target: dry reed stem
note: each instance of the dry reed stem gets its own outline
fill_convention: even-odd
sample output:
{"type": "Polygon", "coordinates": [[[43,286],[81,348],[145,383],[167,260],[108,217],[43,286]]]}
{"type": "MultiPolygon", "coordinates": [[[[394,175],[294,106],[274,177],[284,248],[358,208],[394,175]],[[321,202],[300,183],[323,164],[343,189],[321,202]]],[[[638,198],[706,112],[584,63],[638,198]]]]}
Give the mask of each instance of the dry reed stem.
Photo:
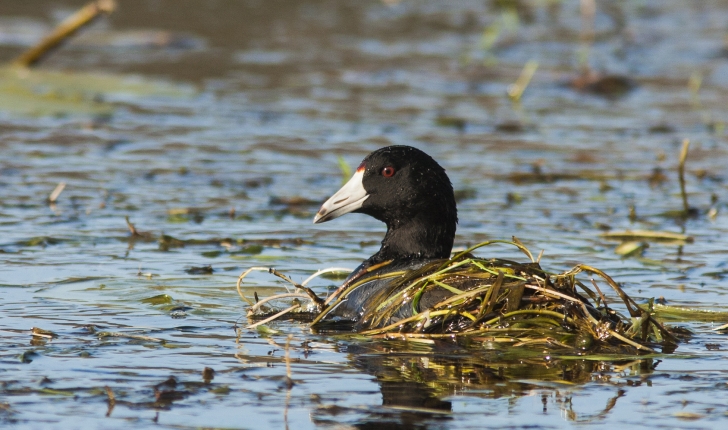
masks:
{"type": "Polygon", "coordinates": [[[507,88],[507,93],[511,100],[517,103],[521,98],[536,71],[538,67],[538,61],[534,60],[529,60],[524,66],[519,76],[515,82],[507,88]]]}
{"type": "Polygon", "coordinates": [[[323,269],[316,272],[310,276],[306,280],[301,283],[302,286],[306,286],[312,280],[321,275],[328,273],[351,273],[353,269],[343,268],[337,268],[333,267],[331,268],[323,269]]]}
{"type": "Polygon", "coordinates": [[[626,230],[624,231],[618,231],[602,233],[600,236],[606,239],[621,240],[648,240],[674,242],[693,242],[693,237],[683,234],[664,231],[636,230],[626,230]]]}
{"type": "Polygon", "coordinates": [[[56,47],[75,33],[81,28],[94,20],[102,14],[109,14],[115,10],[117,3],[113,0],[96,0],[87,4],[70,16],[61,22],[55,29],[38,43],[15,59],[12,64],[19,67],[28,68],[36,64],[46,55],[56,47]]]}
{"type": "Polygon", "coordinates": [[[679,169],[678,167],[680,189],[683,205],[684,216],[689,216],[690,208],[688,202],[685,183],[685,164],[687,157],[690,141],[689,139],[684,139],[682,145],[679,161],[679,169]]]}
{"type": "Polygon", "coordinates": [[[275,314],[270,317],[253,324],[247,326],[246,329],[252,329],[267,323],[276,319],[290,312],[298,309],[301,307],[300,304],[296,304],[275,314]]]}
{"type": "Polygon", "coordinates": [[[240,297],[251,306],[256,306],[250,299],[246,298],[242,292],[241,288],[241,284],[243,280],[247,275],[253,271],[270,271],[270,268],[257,266],[256,267],[252,267],[243,272],[239,277],[237,281],[236,288],[237,286],[237,291],[240,297]]]}
{"type": "Polygon", "coordinates": [[[284,293],[265,298],[259,301],[254,305],[248,309],[248,315],[252,314],[260,310],[260,309],[265,303],[276,300],[286,298],[300,298],[311,299],[307,294],[299,293],[284,293]]]}
{"type": "Polygon", "coordinates": [[[60,182],[51,193],[48,198],[47,201],[50,203],[55,203],[60,195],[66,187],[66,183],[64,182],[60,182]]]}

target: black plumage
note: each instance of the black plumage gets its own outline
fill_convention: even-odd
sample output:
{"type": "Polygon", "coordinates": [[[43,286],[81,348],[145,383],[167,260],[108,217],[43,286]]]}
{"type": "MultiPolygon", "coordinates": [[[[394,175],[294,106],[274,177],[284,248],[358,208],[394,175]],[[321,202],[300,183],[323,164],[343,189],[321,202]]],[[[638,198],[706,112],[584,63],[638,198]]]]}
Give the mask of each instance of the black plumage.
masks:
{"type": "MultiPolygon", "coordinates": [[[[323,205],[313,222],[324,222],[350,212],[364,213],[384,222],[387,228],[380,250],[362,263],[347,279],[342,286],[342,290],[354,284],[363,276],[385,276],[389,273],[418,270],[449,258],[452,250],[457,222],[457,209],[452,185],[444,169],[431,157],[418,149],[407,146],[389,146],[373,152],[363,160],[353,178],[323,205]]],[[[348,292],[346,299],[328,312],[324,321],[349,322],[359,329],[367,326],[367,321],[361,320],[393,285],[397,277],[374,280],[363,284],[348,292]]],[[[408,306],[387,320],[405,318],[412,314],[412,307],[408,306]]],[[[439,299],[430,293],[420,303],[420,308],[439,299]]]]}

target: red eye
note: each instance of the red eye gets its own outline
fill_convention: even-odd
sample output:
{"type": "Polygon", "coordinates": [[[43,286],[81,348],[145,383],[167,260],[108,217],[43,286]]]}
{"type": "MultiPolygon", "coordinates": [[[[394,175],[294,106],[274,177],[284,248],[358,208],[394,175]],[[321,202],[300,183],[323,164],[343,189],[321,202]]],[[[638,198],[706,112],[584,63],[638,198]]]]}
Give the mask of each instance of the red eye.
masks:
{"type": "Polygon", "coordinates": [[[388,166],[383,168],[381,174],[385,177],[392,177],[395,173],[396,171],[394,167],[388,166]]]}

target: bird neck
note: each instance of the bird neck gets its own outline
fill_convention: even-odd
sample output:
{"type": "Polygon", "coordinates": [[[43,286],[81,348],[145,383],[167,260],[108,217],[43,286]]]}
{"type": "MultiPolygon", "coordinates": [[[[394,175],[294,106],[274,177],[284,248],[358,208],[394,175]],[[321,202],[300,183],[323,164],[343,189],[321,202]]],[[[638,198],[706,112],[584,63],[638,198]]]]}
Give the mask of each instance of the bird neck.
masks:
{"type": "Polygon", "coordinates": [[[364,263],[368,266],[378,264],[385,261],[393,260],[397,261],[419,259],[449,258],[453,245],[456,226],[456,220],[450,220],[446,217],[439,219],[426,219],[418,218],[408,219],[406,223],[395,221],[387,222],[387,232],[383,240],[380,250],[364,263]]]}

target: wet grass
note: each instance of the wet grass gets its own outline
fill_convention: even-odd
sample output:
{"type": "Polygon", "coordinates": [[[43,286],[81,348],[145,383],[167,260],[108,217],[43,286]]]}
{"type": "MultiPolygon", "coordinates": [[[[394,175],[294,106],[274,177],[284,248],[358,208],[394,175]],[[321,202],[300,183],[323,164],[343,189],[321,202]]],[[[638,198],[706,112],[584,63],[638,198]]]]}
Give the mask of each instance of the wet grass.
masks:
{"type": "MultiPolygon", "coordinates": [[[[664,352],[673,352],[678,344],[678,337],[656,320],[654,307],[642,308],[613,280],[601,270],[581,264],[566,272],[550,273],[544,271],[526,248],[514,238],[514,242],[504,242],[520,248],[532,261],[525,264],[496,259],[488,260],[473,257],[471,251],[505,241],[489,241],[474,246],[448,260],[432,262],[417,270],[376,273],[352,278],[324,300],[303,284],[297,284],[273,269],[268,271],[290,282],[299,292],[269,297],[264,302],[289,298],[308,299],[318,311],[310,326],[316,330],[330,313],[356,289],[370,282],[391,279],[371,296],[357,323],[360,335],[393,339],[407,339],[427,342],[434,339],[490,336],[490,341],[507,344],[512,347],[529,346],[547,347],[556,353],[584,355],[590,354],[633,355],[641,353],[655,353],[658,346],[664,352]],[[596,282],[591,278],[593,289],[577,278],[581,273],[599,276],[619,299],[619,308],[626,310],[627,315],[623,315],[610,305],[596,282]],[[438,302],[423,309],[420,305],[421,298],[434,290],[439,290],[438,302]],[[405,306],[412,308],[412,316],[405,318],[397,316],[405,306]]],[[[264,320],[250,327],[273,321],[291,312],[311,309],[298,302],[279,312],[266,311],[264,320]]],[[[257,317],[263,303],[253,303],[242,294],[239,286],[249,270],[238,279],[239,295],[252,306],[247,316],[257,317]]],[[[329,323],[325,326],[327,331],[337,329],[329,323]]],[[[679,332],[683,337],[690,332],[679,332]]]]}

